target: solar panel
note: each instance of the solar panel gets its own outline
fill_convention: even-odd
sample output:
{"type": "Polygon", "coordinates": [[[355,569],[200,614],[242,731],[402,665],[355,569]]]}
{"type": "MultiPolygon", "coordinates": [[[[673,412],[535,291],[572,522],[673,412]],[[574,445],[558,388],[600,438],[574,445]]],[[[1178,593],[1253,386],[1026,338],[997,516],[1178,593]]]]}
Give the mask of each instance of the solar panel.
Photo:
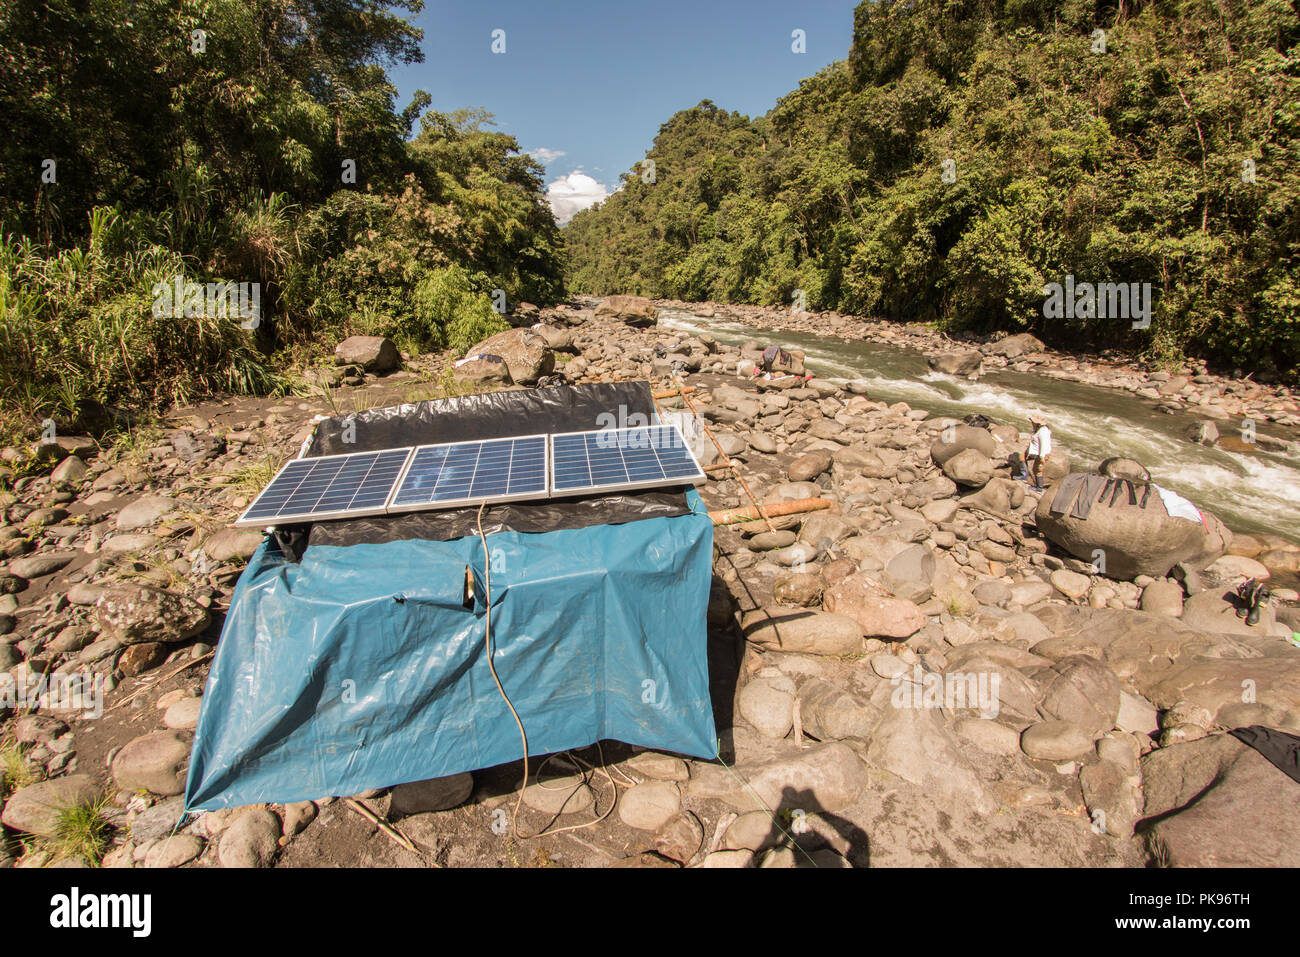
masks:
{"type": "Polygon", "coordinates": [[[548,495],[547,443],[545,434],[498,439],[422,446],[417,448],[389,504],[389,512],[447,508],[486,501],[496,502],[542,498],[548,495]]]}
{"type": "Polygon", "coordinates": [[[411,454],[411,448],[396,449],[296,459],[286,464],[234,524],[238,526],[260,526],[300,521],[385,514],[388,500],[411,454]]]}
{"type": "Polygon", "coordinates": [[[552,477],[551,482],[552,494],[557,496],[603,491],[698,483],[704,481],[704,474],[676,425],[661,424],[642,427],[558,434],[551,436],[552,477]]]}

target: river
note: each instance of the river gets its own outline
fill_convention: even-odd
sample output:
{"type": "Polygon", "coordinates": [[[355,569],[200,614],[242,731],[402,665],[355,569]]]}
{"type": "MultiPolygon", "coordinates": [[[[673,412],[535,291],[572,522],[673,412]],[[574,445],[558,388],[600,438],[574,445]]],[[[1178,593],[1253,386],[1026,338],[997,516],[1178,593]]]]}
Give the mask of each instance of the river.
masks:
{"type": "MultiPolygon", "coordinates": [[[[1118,454],[1141,461],[1160,485],[1171,488],[1218,515],[1234,532],[1272,532],[1300,544],[1300,463],[1295,456],[1265,452],[1245,454],[1192,444],[1183,436],[1197,418],[1187,413],[1170,414],[1157,408],[1156,403],[1126,392],[1005,369],[987,373],[975,382],[933,372],[921,353],[877,343],[811,335],[701,317],[682,310],[662,308],[658,323],[665,328],[705,334],[730,345],[752,340],[805,350],[808,371],[831,381],[864,380],[872,387],[870,397],[888,402],[903,401],[916,408],[957,417],[979,411],[997,423],[1011,423],[1026,431],[1025,411],[1035,408],[1046,412],[1056,445],[1071,456],[1075,468],[1093,467],[1104,458],[1118,454]]],[[[1292,441],[1296,438],[1281,430],[1260,428],[1259,432],[1292,441]]],[[[1227,420],[1216,424],[1228,435],[1241,423],[1227,420]]]]}

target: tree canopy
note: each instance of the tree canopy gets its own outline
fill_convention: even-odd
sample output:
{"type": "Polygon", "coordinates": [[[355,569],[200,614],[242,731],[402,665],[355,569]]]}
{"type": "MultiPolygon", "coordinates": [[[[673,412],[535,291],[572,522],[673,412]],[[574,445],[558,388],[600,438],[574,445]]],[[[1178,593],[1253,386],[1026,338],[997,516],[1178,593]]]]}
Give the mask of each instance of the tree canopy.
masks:
{"type": "Polygon", "coordinates": [[[1286,0],[1172,0],[1162,4],[1057,0],[868,0],[857,8],[850,56],[801,83],[766,115],[752,120],[703,102],[664,123],[649,152],[655,182],[630,170],[620,191],[575,218],[565,230],[572,288],[589,293],[631,292],[692,300],[788,305],[801,290],[809,307],[982,330],[1033,330],[1049,341],[1072,347],[1117,344],[1162,357],[1196,354],[1248,369],[1292,374],[1300,353],[1300,292],[1294,255],[1300,240],[1300,168],[1297,157],[1299,19],[1286,0]],[[1071,274],[1080,282],[1152,283],[1155,307],[1149,328],[1137,329],[1122,315],[1046,318],[1044,287],[1071,274]]]}

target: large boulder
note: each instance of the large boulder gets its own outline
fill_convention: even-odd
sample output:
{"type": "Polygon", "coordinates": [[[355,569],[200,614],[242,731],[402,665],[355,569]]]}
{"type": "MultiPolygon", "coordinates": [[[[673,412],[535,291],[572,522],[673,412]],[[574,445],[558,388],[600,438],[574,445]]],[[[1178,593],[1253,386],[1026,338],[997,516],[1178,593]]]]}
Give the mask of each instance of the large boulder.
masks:
{"type": "Polygon", "coordinates": [[[1202,522],[1168,514],[1159,496],[1152,492],[1145,508],[1132,504],[1123,495],[1112,508],[1109,501],[1094,503],[1086,519],[1072,518],[1069,509],[1059,514],[1052,513],[1051,506],[1061,486],[1057,484],[1044,493],[1038,504],[1035,517],[1039,532],[1054,544],[1080,559],[1091,563],[1096,561],[1095,551],[1103,552],[1105,562],[1104,574],[1115,579],[1132,579],[1141,574],[1162,579],[1178,564],[1191,571],[1203,569],[1223,554],[1231,538],[1231,533],[1216,516],[1202,509],[1202,522]]]}
{"type": "Polygon", "coordinates": [[[605,298],[595,309],[595,316],[600,317],[612,317],[621,319],[630,324],[638,326],[653,326],[657,319],[657,309],[646,297],[623,295],[616,295],[605,298]]]}
{"type": "Polygon", "coordinates": [[[466,356],[472,358],[480,356],[498,356],[505,361],[512,382],[523,385],[534,385],[540,377],[550,374],[554,370],[555,357],[545,338],[530,329],[511,329],[496,334],[467,349],[466,356]]]}
{"type": "Polygon", "coordinates": [[[936,796],[944,806],[959,805],[983,814],[991,814],[998,809],[999,801],[981,780],[951,731],[932,708],[897,707],[887,709],[879,724],[872,730],[866,756],[869,764],[892,773],[936,796]]]}
{"type": "Polygon", "coordinates": [[[941,466],[944,475],[959,485],[977,489],[982,488],[989,482],[993,475],[994,465],[991,459],[986,455],[973,448],[968,448],[946,459],[941,466]]]}
{"type": "Polygon", "coordinates": [[[934,462],[941,466],[951,458],[968,449],[973,449],[988,457],[995,456],[997,441],[988,430],[967,425],[960,424],[949,426],[942,430],[939,437],[932,445],[930,451],[934,462]]]}
{"type": "Polygon", "coordinates": [[[1263,756],[1231,735],[1219,735],[1161,748],[1146,755],[1141,764],[1145,798],[1144,821],[1139,828],[1156,860],[1169,866],[1206,867],[1300,867],[1300,786],[1263,756]]]}
{"type": "Polygon", "coordinates": [[[471,385],[477,387],[487,387],[508,386],[513,384],[509,368],[505,360],[499,355],[479,355],[461,362],[454,367],[453,378],[457,383],[471,385]]]}
{"type": "Polygon", "coordinates": [[[335,362],[339,365],[356,365],[362,367],[365,371],[377,373],[392,371],[400,367],[402,358],[396,346],[389,338],[377,336],[353,336],[346,339],[335,347],[335,362]]]}
{"type": "Polygon", "coordinates": [[[834,742],[780,756],[761,763],[740,765],[735,768],[734,783],[720,796],[741,811],[760,810],[776,811],[793,810],[836,812],[855,802],[868,785],[867,768],[851,747],[843,742],[834,742]]]}
{"type": "Polygon", "coordinates": [[[1229,708],[1249,702],[1277,709],[1277,715],[1300,715],[1300,657],[1285,639],[1266,636],[1247,638],[1201,631],[1188,626],[1183,620],[1150,613],[1118,609],[1098,609],[1057,604],[1042,607],[1034,613],[1055,634],[1030,646],[1033,653],[1057,661],[1073,654],[1089,654],[1104,662],[1125,686],[1163,710],[1181,702],[1206,709],[1210,715],[1226,714],[1229,708]]]}
{"type": "Polygon", "coordinates": [[[986,350],[989,354],[1002,356],[1009,359],[1015,359],[1025,355],[1043,352],[1045,347],[1041,341],[1031,334],[1027,333],[1008,336],[988,346],[986,350]]]}
{"type": "Polygon", "coordinates": [[[1096,658],[1084,655],[1069,655],[1057,661],[1046,674],[1037,679],[1044,690],[1039,709],[1045,717],[1070,722],[1097,736],[1115,727],[1120,705],[1121,684],[1113,671],[1096,658]]]}
{"type": "Polygon", "coordinates": [[[926,361],[930,368],[943,374],[965,376],[978,375],[982,370],[982,354],[975,350],[962,350],[941,353],[929,356],[926,361]]]}

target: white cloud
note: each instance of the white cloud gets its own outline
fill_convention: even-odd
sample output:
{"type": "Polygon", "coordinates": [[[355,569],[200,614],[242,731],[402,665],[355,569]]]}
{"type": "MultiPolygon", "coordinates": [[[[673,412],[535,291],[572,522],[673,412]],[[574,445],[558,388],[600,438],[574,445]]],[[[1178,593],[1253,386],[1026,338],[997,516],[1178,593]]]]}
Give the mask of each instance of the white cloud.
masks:
{"type": "Polygon", "coordinates": [[[576,171],[548,184],[547,198],[559,224],[563,225],[568,223],[576,212],[587,208],[605,199],[609,194],[607,187],[585,173],[576,171]]]}
{"type": "Polygon", "coordinates": [[[548,164],[556,159],[566,155],[566,151],[540,147],[527,151],[527,152],[543,164],[548,164]]]}

